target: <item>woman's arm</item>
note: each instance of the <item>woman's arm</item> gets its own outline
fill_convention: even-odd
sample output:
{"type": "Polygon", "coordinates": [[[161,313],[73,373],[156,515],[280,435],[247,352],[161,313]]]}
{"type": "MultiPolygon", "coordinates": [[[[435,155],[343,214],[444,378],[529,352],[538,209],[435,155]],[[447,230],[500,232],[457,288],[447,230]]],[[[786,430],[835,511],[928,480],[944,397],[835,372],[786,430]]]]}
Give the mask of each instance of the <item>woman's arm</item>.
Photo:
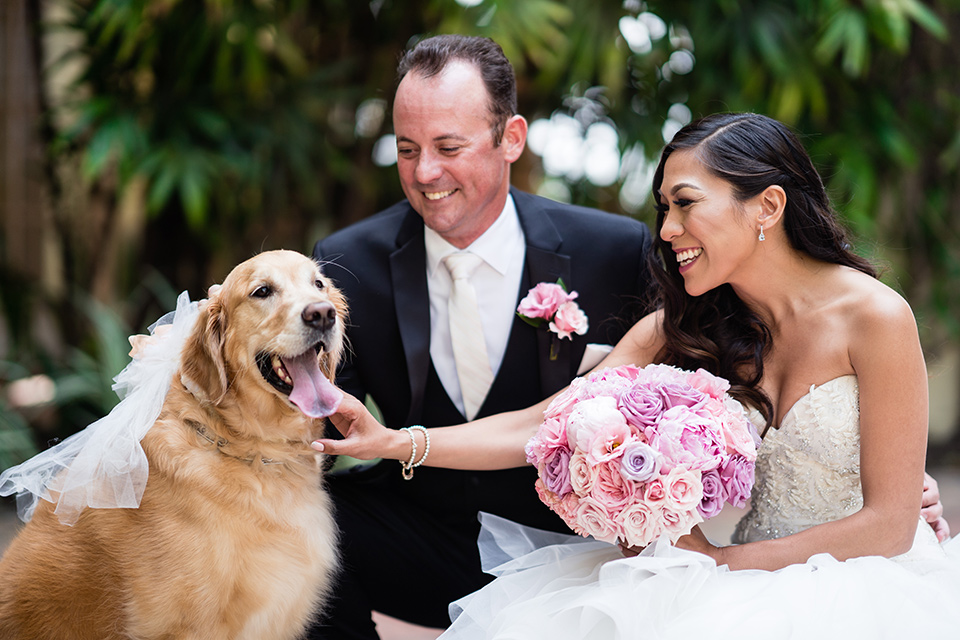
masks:
{"type": "MultiPolygon", "coordinates": [[[[452,469],[489,470],[525,466],[524,446],[537,431],[549,402],[562,391],[529,408],[490,416],[459,425],[429,429],[430,449],[425,465],[452,469]]],[[[336,455],[347,455],[361,459],[385,458],[405,461],[411,457],[411,442],[408,433],[382,427],[360,401],[351,396],[345,396],[338,412],[329,418],[344,436],[343,440],[322,439],[313,443],[315,449],[336,455]]],[[[659,313],[647,315],[635,325],[596,368],[614,367],[626,364],[644,366],[652,361],[660,346],[659,313]]],[[[423,434],[414,430],[418,452],[423,452],[425,444],[423,434]]]]}
{"type": "Polygon", "coordinates": [[[849,358],[858,378],[860,393],[860,472],[864,503],[860,511],[840,520],[816,526],[800,533],[779,539],[721,548],[712,547],[702,535],[683,538],[677,545],[707,553],[733,569],[754,568],[773,570],[792,564],[804,562],[814,554],[826,552],[840,560],[867,555],[893,556],[907,551],[913,542],[919,518],[926,443],[927,415],[927,389],[926,372],[915,321],[907,303],[891,291],[889,295],[874,296],[850,322],[849,358]]]}

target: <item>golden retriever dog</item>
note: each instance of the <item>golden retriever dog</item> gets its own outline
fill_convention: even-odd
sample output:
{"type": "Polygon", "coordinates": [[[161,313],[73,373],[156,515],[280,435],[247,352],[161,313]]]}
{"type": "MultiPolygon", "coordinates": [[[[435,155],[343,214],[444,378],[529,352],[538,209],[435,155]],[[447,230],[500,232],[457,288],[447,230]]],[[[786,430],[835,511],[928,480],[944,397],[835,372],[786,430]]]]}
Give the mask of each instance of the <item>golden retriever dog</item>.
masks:
{"type": "Polygon", "coordinates": [[[346,302],[311,259],[291,251],[265,252],[237,266],[208,301],[187,341],[160,415],[141,442],[149,462],[149,476],[139,509],[84,509],[74,526],[60,524],[50,502],[40,500],[32,519],[12,542],[0,563],[0,638],[37,640],[226,639],[265,640],[298,638],[322,603],[336,566],[336,531],[321,473],[323,458],[308,445],[322,434],[324,416],[332,412],[341,395],[331,384],[343,343],[346,302]]]}

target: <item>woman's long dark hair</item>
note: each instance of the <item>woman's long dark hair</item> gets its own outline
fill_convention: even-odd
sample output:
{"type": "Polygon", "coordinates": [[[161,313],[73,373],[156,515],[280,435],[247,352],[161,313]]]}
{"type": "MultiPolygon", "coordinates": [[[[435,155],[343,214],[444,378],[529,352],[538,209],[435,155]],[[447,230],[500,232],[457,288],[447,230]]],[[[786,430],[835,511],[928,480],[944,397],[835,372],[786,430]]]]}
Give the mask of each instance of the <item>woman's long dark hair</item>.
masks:
{"type": "Polygon", "coordinates": [[[820,177],[799,140],[784,124],[765,116],[747,113],[725,113],[711,115],[684,126],[664,149],[653,180],[653,195],[657,205],[655,251],[651,253],[651,270],[659,285],[659,304],[664,314],[665,345],[658,355],[658,361],[693,370],[700,367],[731,381],[731,395],[758,408],[770,426],[773,419],[773,404],[759,386],[764,373],[763,358],[772,346],[770,331],[761,318],[738,298],[728,283],[697,297],[687,295],[671,245],[659,237],[666,210],[660,194],[666,161],[674,151],[695,149],[698,159],[711,173],[732,185],[736,200],[743,202],[759,194],[769,186],[777,185],[784,189],[787,199],[782,224],[791,246],[820,261],[849,266],[877,278],[877,273],[868,261],[852,252],[844,230],[839,224],[820,177]]]}

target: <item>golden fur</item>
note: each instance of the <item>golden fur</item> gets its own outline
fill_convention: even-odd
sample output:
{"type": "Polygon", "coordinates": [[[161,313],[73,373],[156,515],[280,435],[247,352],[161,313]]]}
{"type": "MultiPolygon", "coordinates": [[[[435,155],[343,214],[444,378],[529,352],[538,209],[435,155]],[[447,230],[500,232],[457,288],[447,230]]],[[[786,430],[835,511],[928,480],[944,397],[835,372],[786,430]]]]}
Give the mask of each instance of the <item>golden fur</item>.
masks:
{"type": "Polygon", "coordinates": [[[332,379],[342,347],[346,303],[312,260],[290,250],[263,253],[235,268],[203,310],[183,350],[179,375],[175,375],[159,418],[141,442],[149,460],[149,479],[139,509],[85,509],[73,527],[60,524],[49,501],[40,500],[33,518],[13,541],[0,562],[0,638],[40,640],[171,639],[217,640],[222,639],[269,640],[298,638],[325,595],[336,561],[336,532],[321,474],[321,457],[308,444],[322,433],[323,420],[308,418],[261,375],[256,359],[263,352],[292,357],[324,343],[319,357],[322,374],[332,379]],[[306,309],[326,312],[329,326],[319,329],[307,322],[306,309]]]}

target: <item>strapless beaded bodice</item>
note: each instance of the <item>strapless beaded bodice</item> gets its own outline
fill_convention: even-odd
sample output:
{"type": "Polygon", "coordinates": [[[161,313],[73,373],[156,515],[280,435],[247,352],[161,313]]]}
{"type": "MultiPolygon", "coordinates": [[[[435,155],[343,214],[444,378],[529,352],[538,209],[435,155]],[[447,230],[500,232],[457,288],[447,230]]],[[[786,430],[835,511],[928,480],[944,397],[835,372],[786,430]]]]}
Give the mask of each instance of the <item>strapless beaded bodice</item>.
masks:
{"type": "Polygon", "coordinates": [[[817,524],[839,519],[860,510],[863,503],[859,472],[859,390],[856,375],[846,375],[812,387],[785,415],[779,429],[769,429],[758,452],[755,483],[751,499],[752,508],[737,525],[733,538],[735,544],[781,537],[799,532],[817,524]]]}

